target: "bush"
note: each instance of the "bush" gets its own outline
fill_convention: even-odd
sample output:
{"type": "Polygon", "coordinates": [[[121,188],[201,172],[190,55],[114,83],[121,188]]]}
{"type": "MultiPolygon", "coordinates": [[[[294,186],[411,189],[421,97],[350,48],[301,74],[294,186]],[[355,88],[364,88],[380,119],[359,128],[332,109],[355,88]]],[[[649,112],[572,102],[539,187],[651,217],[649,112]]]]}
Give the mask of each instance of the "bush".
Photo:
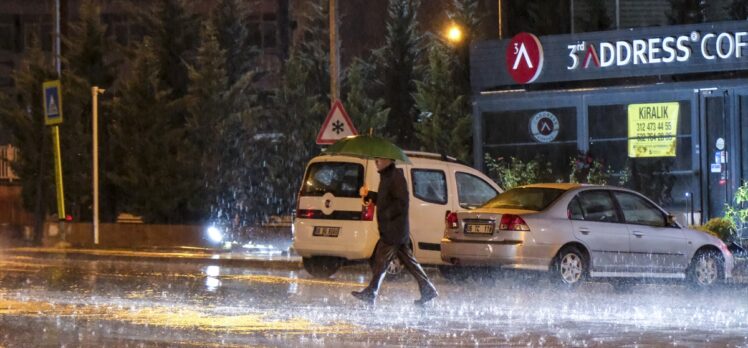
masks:
{"type": "Polygon", "coordinates": [[[552,176],[551,163],[538,158],[525,162],[512,156],[508,161],[502,157],[495,159],[488,154],[484,157],[489,176],[505,190],[508,190],[515,187],[545,181],[552,176]]]}
{"type": "Polygon", "coordinates": [[[724,241],[728,241],[733,234],[734,226],[731,220],[724,218],[712,218],[705,224],[701,226],[691,226],[694,228],[711,234],[718,238],[724,241]]]}

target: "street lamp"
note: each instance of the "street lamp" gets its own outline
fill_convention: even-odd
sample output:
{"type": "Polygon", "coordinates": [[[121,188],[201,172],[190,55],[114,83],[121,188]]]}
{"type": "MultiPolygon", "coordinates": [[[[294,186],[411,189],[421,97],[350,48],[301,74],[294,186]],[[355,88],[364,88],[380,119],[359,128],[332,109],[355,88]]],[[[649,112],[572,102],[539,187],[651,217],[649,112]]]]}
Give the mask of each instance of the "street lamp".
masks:
{"type": "Polygon", "coordinates": [[[461,27],[456,24],[452,23],[448,28],[446,32],[446,38],[452,43],[458,43],[462,41],[464,37],[463,38],[463,33],[461,27]]]}

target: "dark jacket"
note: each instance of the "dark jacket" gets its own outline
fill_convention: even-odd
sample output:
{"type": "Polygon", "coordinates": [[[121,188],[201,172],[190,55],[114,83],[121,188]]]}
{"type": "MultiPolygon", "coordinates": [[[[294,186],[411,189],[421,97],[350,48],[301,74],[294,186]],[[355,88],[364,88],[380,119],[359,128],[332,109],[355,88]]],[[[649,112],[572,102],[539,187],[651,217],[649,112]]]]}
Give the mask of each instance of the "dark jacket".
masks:
{"type": "Polygon", "coordinates": [[[376,203],[376,212],[380,238],[384,242],[391,245],[400,245],[408,243],[410,238],[408,213],[409,205],[409,194],[406,181],[403,173],[401,169],[397,169],[393,163],[379,172],[380,176],[380,181],[377,193],[371,192],[369,196],[376,203]]]}

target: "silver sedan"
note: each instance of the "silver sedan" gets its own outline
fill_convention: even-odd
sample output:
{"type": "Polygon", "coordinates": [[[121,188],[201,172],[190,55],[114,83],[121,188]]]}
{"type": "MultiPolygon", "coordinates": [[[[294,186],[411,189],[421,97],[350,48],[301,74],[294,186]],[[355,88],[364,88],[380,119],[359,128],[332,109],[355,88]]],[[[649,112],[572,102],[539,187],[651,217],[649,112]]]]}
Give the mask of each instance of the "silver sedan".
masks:
{"type": "Polygon", "coordinates": [[[459,266],[497,266],[502,268],[547,271],[562,285],[573,286],[590,277],[608,278],[614,281],[627,278],[666,278],[685,279],[697,287],[710,287],[732,277],[734,261],[731,253],[721,240],[707,233],[682,227],[667,212],[639,193],[617,187],[573,184],[535,184],[512,189],[501,194],[476,210],[448,214],[447,225],[441,244],[441,256],[444,261],[459,266]]]}

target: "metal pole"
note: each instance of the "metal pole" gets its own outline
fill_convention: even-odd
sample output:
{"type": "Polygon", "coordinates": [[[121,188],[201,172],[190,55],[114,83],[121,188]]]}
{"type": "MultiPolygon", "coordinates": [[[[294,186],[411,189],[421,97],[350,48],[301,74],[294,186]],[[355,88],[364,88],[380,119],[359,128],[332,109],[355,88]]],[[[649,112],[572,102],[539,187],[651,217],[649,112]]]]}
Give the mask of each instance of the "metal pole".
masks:
{"type": "Polygon", "coordinates": [[[616,29],[620,29],[620,0],[616,0],[615,3],[615,7],[616,25],[616,29]]]}
{"type": "Polygon", "coordinates": [[[571,30],[571,34],[574,34],[575,30],[575,26],[574,24],[575,20],[574,15],[574,0],[570,0],[570,18],[571,30]]]}
{"type": "Polygon", "coordinates": [[[336,19],[337,15],[337,11],[336,0],[329,0],[329,18],[330,52],[330,72],[331,104],[335,102],[339,97],[339,62],[337,42],[338,41],[337,34],[337,23],[336,19]]]}
{"type": "Polygon", "coordinates": [[[499,39],[503,39],[503,25],[502,20],[503,22],[502,11],[502,0],[498,0],[498,23],[499,35],[499,39]]]}
{"type": "Polygon", "coordinates": [[[98,155],[98,94],[104,92],[104,89],[101,89],[96,86],[91,87],[92,103],[92,153],[93,163],[92,167],[93,173],[93,214],[94,244],[99,245],[99,187],[98,178],[99,174],[98,155]]]}
{"type": "Polygon", "coordinates": [[[58,79],[61,75],[61,26],[60,0],[56,0],[55,3],[55,66],[58,77],[58,79]]]}

